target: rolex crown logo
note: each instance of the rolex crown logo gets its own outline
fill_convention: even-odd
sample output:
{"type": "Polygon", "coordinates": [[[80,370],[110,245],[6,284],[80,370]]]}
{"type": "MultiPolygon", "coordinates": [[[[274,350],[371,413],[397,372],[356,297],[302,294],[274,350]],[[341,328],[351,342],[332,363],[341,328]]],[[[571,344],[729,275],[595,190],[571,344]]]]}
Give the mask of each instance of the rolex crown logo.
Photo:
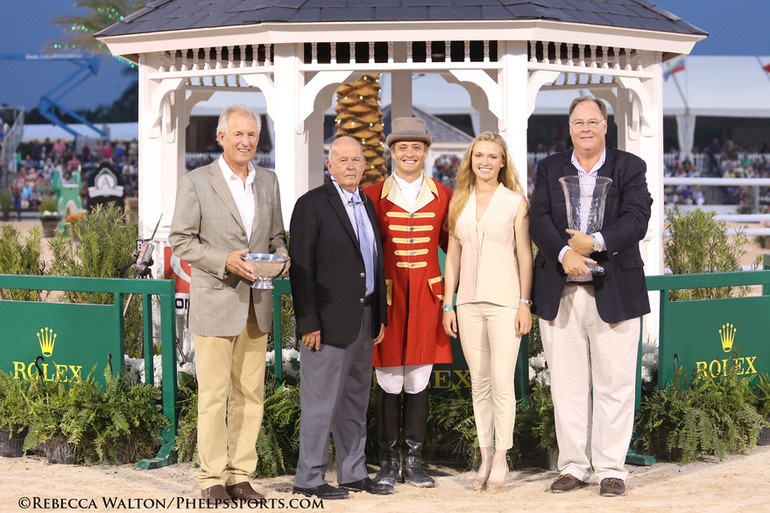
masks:
{"type": "Polygon", "coordinates": [[[736,332],[737,330],[732,323],[725,323],[719,331],[723,352],[731,352],[732,350],[736,332]]]}
{"type": "Polygon", "coordinates": [[[48,357],[52,355],[56,338],[57,336],[51,328],[46,327],[41,329],[37,336],[43,356],[48,357]]]}

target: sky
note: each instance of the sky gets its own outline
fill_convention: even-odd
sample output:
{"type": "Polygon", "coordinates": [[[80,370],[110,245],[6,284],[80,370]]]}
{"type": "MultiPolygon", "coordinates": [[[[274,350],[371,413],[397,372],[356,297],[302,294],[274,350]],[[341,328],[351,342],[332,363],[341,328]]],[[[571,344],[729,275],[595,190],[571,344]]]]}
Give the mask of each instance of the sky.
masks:
{"type": "MultiPolygon", "coordinates": [[[[770,0],[759,0],[657,0],[656,4],[709,33],[709,37],[695,45],[692,55],[770,55],[770,39],[767,34],[767,21],[770,17],[770,0]]],[[[53,18],[62,14],[77,14],[85,11],[73,7],[72,0],[2,0],[3,11],[0,17],[0,54],[42,54],[54,42],[62,41],[65,31],[52,23],[53,18]]],[[[65,62],[16,61],[0,59],[0,104],[24,107],[28,110],[37,106],[41,97],[78,70],[75,65],[65,62]]],[[[98,74],[88,78],[59,100],[70,109],[91,108],[114,101],[132,80],[122,72],[127,66],[108,56],[100,58],[100,68],[98,74]]]]}

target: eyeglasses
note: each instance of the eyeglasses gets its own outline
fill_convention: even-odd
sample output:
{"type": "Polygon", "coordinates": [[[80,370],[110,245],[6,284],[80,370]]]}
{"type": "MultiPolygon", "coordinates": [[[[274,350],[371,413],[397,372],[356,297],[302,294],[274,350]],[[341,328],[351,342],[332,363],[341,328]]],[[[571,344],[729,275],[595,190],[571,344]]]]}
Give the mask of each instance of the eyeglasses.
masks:
{"type": "Polygon", "coordinates": [[[594,129],[598,127],[601,123],[606,120],[602,119],[600,120],[590,120],[586,121],[582,120],[578,120],[570,122],[570,124],[573,128],[580,129],[587,127],[590,129],[594,129]]]}

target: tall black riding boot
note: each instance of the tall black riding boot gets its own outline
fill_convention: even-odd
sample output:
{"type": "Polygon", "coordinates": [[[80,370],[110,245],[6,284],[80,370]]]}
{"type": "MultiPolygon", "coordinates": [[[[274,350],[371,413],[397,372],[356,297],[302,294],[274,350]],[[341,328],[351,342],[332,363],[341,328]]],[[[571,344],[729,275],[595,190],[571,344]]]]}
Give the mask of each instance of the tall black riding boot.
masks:
{"type": "Polygon", "coordinates": [[[377,432],[379,448],[378,455],[380,470],[373,479],[377,483],[394,487],[399,474],[399,459],[398,442],[401,425],[401,394],[387,394],[378,384],[376,392],[376,402],[377,432]]]}
{"type": "Polygon", "coordinates": [[[416,394],[405,394],[404,425],[403,429],[406,454],[404,458],[402,471],[404,480],[414,486],[424,488],[435,487],[435,481],[422,469],[422,450],[424,446],[428,411],[428,388],[416,394]]]}

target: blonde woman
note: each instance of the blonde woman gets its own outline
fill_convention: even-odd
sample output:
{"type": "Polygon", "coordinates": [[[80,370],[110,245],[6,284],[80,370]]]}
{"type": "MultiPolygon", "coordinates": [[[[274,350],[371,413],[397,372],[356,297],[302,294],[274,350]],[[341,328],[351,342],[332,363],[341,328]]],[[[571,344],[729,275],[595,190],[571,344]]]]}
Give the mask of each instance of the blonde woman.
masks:
{"type": "Polygon", "coordinates": [[[448,227],[450,237],[445,268],[445,291],[443,313],[444,330],[454,338],[459,331],[462,347],[471,375],[473,405],[482,461],[472,485],[477,490],[501,491],[504,487],[508,469],[506,454],[512,443],[515,414],[514,373],[521,335],[528,333],[532,324],[530,294],[533,276],[527,201],[510,158],[506,143],[502,137],[491,132],[484,132],[477,137],[465,155],[458,172],[457,183],[449,208],[448,227]],[[452,300],[459,281],[456,316],[452,300]]]}

